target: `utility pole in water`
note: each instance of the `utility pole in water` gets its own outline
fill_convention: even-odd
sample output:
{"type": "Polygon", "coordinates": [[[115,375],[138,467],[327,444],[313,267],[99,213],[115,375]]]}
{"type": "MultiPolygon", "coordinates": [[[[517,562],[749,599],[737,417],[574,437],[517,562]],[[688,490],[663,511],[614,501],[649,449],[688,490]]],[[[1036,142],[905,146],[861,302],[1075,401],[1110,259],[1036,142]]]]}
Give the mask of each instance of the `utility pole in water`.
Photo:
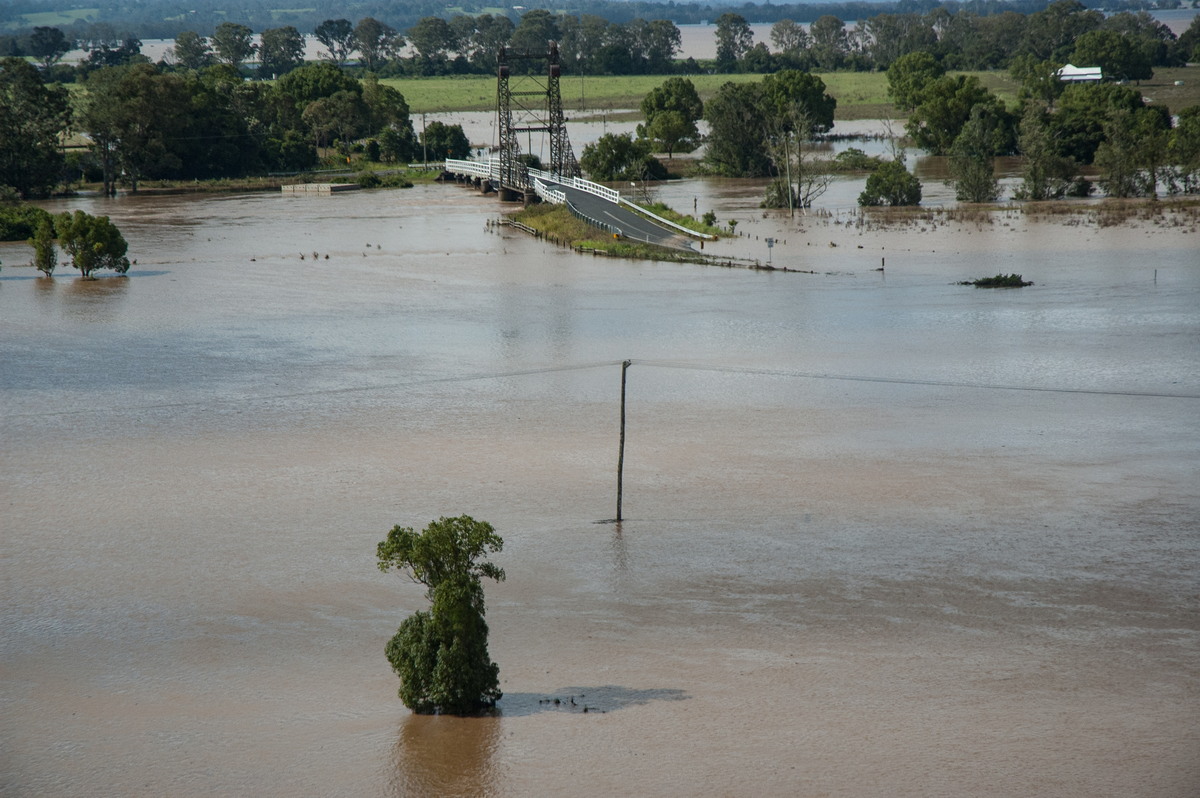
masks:
{"type": "Polygon", "coordinates": [[[626,415],[626,384],[627,380],[626,373],[631,364],[631,360],[622,361],[621,382],[620,415],[620,431],[617,481],[617,502],[616,521],[622,521],[623,460],[624,458],[626,415]]]}

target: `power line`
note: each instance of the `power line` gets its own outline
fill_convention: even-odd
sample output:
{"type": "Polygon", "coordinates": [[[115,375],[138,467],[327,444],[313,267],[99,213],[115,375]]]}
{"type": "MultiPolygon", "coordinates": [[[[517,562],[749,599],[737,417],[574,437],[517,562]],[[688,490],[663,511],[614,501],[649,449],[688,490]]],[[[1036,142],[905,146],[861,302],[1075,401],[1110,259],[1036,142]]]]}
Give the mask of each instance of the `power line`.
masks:
{"type": "Polygon", "coordinates": [[[674,361],[632,360],[635,365],[698,371],[798,378],[817,380],[844,381],[986,390],[993,390],[1136,397],[1189,399],[1200,399],[1200,394],[1170,393],[1147,391],[1090,389],[1046,386],[1029,386],[942,380],[929,380],[910,378],[898,378],[861,375],[848,375],[728,366],[711,366],[674,361]]]}
{"type": "MultiPolygon", "coordinates": [[[[679,361],[629,359],[629,364],[644,367],[715,373],[721,373],[828,381],[837,381],[999,391],[1005,391],[1198,400],[1200,394],[1013,385],[956,381],[808,372],[790,370],[708,365],[679,361]]],[[[413,388],[432,385],[512,378],[564,372],[589,370],[620,365],[627,361],[612,360],[569,365],[431,378],[409,381],[233,398],[212,398],[201,400],[122,406],[119,410],[150,410],[277,401],[309,397],[341,395],[413,388]]],[[[79,415],[100,412],[95,407],[85,409],[11,414],[7,417],[58,416],[79,415]]]]}

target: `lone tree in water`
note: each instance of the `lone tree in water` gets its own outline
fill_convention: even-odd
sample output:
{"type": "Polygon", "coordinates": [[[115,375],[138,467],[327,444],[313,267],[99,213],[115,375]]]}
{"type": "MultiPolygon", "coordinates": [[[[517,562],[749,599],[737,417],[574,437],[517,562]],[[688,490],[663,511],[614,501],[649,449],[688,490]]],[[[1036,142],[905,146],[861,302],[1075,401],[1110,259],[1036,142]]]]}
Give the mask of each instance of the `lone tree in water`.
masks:
{"type": "Polygon", "coordinates": [[[410,528],[395,526],[377,548],[378,567],[385,572],[395,569],[406,573],[413,581],[425,585],[431,605],[430,611],[419,611],[407,618],[385,648],[387,658],[401,680],[399,696],[406,706],[418,713],[474,714],[494,705],[501,696],[497,665],[489,659],[482,577],[503,581],[505,572],[493,563],[477,561],[502,549],[503,540],[488,523],[464,516],[434,520],[419,535],[410,528]]]}

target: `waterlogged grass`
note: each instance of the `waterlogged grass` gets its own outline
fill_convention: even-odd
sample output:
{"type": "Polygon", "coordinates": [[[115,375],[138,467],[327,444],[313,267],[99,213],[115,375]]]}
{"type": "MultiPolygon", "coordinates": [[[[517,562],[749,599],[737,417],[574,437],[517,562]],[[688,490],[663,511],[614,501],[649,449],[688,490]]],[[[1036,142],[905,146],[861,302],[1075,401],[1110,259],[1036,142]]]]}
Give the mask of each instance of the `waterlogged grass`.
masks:
{"type": "Polygon", "coordinates": [[[643,206],[645,209],[659,216],[696,232],[716,236],[728,235],[728,231],[709,225],[689,215],[677,212],[660,201],[643,206]]]}
{"type": "Polygon", "coordinates": [[[545,203],[530,206],[512,215],[512,219],[536,231],[538,235],[558,244],[583,252],[601,253],[611,256],[646,260],[692,262],[709,262],[704,256],[685,250],[675,250],[617,238],[575,217],[563,206],[545,203]]]}

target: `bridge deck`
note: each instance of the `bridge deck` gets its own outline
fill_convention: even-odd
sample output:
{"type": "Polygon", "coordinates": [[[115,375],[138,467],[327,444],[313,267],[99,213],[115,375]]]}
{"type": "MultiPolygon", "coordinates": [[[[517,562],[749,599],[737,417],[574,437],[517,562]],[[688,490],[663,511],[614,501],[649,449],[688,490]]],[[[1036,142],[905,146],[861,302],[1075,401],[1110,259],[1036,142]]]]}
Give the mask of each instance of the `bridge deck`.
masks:
{"type": "MultiPolygon", "coordinates": [[[[641,209],[641,214],[630,209],[638,207],[623,199],[618,191],[580,178],[563,177],[538,170],[522,170],[521,178],[528,184],[516,188],[521,191],[533,191],[547,201],[568,204],[575,213],[598,227],[631,239],[671,248],[692,248],[687,236],[710,239],[714,237],[684,229],[666,220],[656,221],[646,217],[651,212],[641,209]]],[[[501,184],[500,166],[497,160],[481,161],[447,160],[444,165],[447,172],[488,181],[497,186],[501,184]]]]}

